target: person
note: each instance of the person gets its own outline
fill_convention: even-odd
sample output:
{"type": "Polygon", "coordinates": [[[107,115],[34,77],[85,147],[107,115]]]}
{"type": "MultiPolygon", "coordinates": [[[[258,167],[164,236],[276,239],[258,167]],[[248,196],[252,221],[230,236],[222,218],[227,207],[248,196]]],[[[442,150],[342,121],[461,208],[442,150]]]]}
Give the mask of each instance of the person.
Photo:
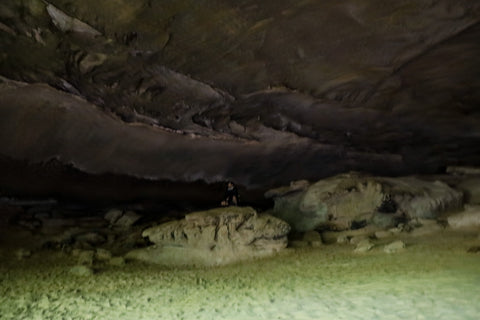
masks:
{"type": "Polygon", "coordinates": [[[225,192],[224,199],[221,203],[222,206],[238,206],[239,202],[239,199],[237,187],[235,185],[232,181],[227,181],[227,186],[225,192]]]}

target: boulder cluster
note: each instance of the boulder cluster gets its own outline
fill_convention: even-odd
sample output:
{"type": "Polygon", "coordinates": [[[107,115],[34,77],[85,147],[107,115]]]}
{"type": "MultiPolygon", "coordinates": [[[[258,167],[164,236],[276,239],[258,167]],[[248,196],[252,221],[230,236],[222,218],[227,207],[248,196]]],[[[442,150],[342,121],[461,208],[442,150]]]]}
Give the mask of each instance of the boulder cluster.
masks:
{"type": "MultiPolygon", "coordinates": [[[[109,209],[99,214],[81,214],[79,208],[61,209],[55,201],[19,201],[2,198],[2,225],[16,228],[18,235],[26,234],[35,240],[36,246],[30,247],[17,246],[14,256],[20,260],[28,259],[42,250],[52,250],[69,254],[72,264],[71,273],[75,275],[92,275],[97,268],[104,266],[122,266],[127,262],[133,260],[168,266],[217,266],[274,255],[282,251],[309,247],[321,249],[326,244],[349,244],[354,246],[353,253],[365,253],[381,246],[385,253],[401,252],[408,247],[411,240],[452,230],[479,232],[480,226],[479,177],[475,174],[462,174],[422,177],[378,177],[353,172],[339,175],[312,183],[305,181],[296,181],[287,186],[268,191],[265,196],[274,200],[273,208],[265,212],[257,212],[254,208],[231,206],[187,213],[182,217],[168,217],[156,214],[148,216],[131,210],[109,209]]],[[[468,252],[479,252],[474,245],[468,252]]]]}
{"type": "Polygon", "coordinates": [[[407,244],[397,238],[419,237],[448,230],[466,230],[475,232],[480,226],[480,202],[478,198],[479,177],[472,168],[465,173],[466,168],[448,168],[453,175],[415,177],[411,176],[401,177],[378,177],[354,172],[335,176],[312,183],[304,180],[293,182],[289,185],[268,191],[265,196],[274,200],[274,206],[270,213],[288,222],[292,227],[290,244],[297,247],[318,246],[319,240],[323,243],[347,243],[355,245],[354,252],[366,252],[373,248],[376,242],[383,243],[393,240],[384,247],[384,251],[390,253],[403,250],[407,244]],[[318,239],[314,243],[311,237],[318,239]]]}

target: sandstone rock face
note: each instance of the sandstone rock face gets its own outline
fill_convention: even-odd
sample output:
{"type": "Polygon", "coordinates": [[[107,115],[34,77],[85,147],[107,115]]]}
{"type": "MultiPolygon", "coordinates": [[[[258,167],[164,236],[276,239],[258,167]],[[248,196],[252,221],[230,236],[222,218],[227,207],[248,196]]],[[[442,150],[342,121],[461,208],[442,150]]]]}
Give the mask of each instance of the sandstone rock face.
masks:
{"type": "MultiPolygon", "coordinates": [[[[420,218],[435,218],[441,213],[460,208],[462,204],[462,193],[451,188],[444,183],[438,181],[432,182],[424,181],[414,177],[387,178],[366,176],[354,173],[341,175],[319,181],[302,190],[280,195],[274,191],[270,191],[267,195],[279,195],[274,198],[275,203],[273,213],[276,216],[286,221],[296,230],[305,231],[323,227],[335,230],[341,230],[350,229],[356,221],[374,222],[379,220],[378,215],[385,215],[389,221],[394,221],[389,217],[420,218]]],[[[381,227],[393,227],[390,225],[381,225],[381,227]]]]}
{"type": "Polygon", "coordinates": [[[257,214],[255,210],[249,207],[227,207],[189,214],[182,220],[170,222],[147,229],[141,234],[156,245],[150,248],[135,250],[129,253],[125,258],[142,260],[169,265],[219,265],[252,258],[270,255],[283,249],[287,246],[287,236],[290,230],[290,226],[280,219],[264,214],[257,214]]]}

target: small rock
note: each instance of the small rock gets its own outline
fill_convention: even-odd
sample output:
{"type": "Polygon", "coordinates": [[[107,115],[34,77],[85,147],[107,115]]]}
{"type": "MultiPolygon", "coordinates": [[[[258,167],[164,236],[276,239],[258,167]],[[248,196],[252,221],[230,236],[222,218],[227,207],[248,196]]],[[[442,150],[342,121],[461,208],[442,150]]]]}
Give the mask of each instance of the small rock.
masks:
{"type": "Polygon", "coordinates": [[[382,239],[387,238],[392,236],[393,234],[390,230],[386,231],[388,230],[383,230],[375,232],[375,234],[374,234],[377,239],[382,239]]]}
{"type": "Polygon", "coordinates": [[[337,237],[337,241],[335,241],[339,244],[344,244],[349,243],[349,237],[347,235],[343,234],[342,234],[337,237]]]}
{"type": "Polygon", "coordinates": [[[480,205],[480,176],[473,176],[461,181],[457,186],[456,184],[456,188],[464,192],[466,204],[472,204],[480,205]]]}
{"type": "Polygon", "coordinates": [[[354,252],[359,253],[363,253],[368,251],[375,245],[372,243],[367,239],[360,241],[357,245],[354,251],[354,252]]]}
{"type": "Polygon", "coordinates": [[[460,213],[452,215],[453,216],[448,217],[448,223],[450,227],[455,229],[468,228],[476,228],[480,227],[480,206],[466,206],[464,211],[460,213]]]}
{"type": "Polygon", "coordinates": [[[93,250],[83,250],[78,253],[78,260],[77,260],[79,265],[85,265],[89,266],[93,265],[93,264],[95,253],[93,250]]]}
{"type": "Polygon", "coordinates": [[[18,260],[22,260],[31,256],[32,254],[33,253],[29,250],[21,248],[15,251],[15,255],[18,260]]]}
{"type": "Polygon", "coordinates": [[[332,243],[349,243],[349,240],[353,237],[359,236],[372,237],[375,231],[378,231],[378,227],[372,226],[366,226],[365,228],[338,232],[326,231],[322,232],[321,235],[323,243],[331,244],[332,243]]]}
{"type": "Polygon", "coordinates": [[[444,228],[440,225],[436,223],[432,224],[428,224],[422,225],[420,227],[414,228],[410,231],[410,235],[413,236],[421,236],[428,235],[434,233],[441,232],[444,228]]]}
{"type": "Polygon", "coordinates": [[[98,248],[96,251],[95,258],[100,261],[107,261],[111,259],[112,257],[112,256],[111,252],[105,249],[98,248]]]}
{"type": "Polygon", "coordinates": [[[315,248],[317,247],[321,247],[323,244],[323,242],[321,241],[312,241],[311,240],[310,245],[315,248]]]}
{"type": "Polygon", "coordinates": [[[127,228],[131,226],[141,218],[141,216],[132,211],[128,211],[120,217],[114,224],[114,225],[118,227],[127,228]]]}
{"type": "Polygon", "coordinates": [[[405,244],[403,241],[397,240],[399,241],[395,241],[389,244],[384,247],[384,252],[389,253],[393,253],[401,251],[405,249],[405,244]]]}
{"type": "Polygon", "coordinates": [[[40,227],[43,224],[38,220],[34,219],[30,219],[28,220],[22,220],[18,221],[18,225],[19,225],[30,230],[33,230],[40,227]]]}
{"type": "Polygon", "coordinates": [[[400,224],[400,225],[394,228],[389,229],[388,231],[394,235],[401,233],[404,225],[402,224],[400,224]]]}
{"type": "Polygon", "coordinates": [[[117,220],[121,217],[123,213],[121,210],[117,209],[111,209],[104,215],[104,219],[108,221],[111,225],[114,225],[117,220]]]}
{"type": "Polygon", "coordinates": [[[377,226],[381,228],[390,228],[395,226],[398,222],[398,218],[396,215],[389,213],[382,213],[378,212],[376,213],[375,213],[372,219],[372,223],[377,226]]]}
{"type": "Polygon", "coordinates": [[[446,170],[446,172],[449,174],[462,175],[476,175],[480,174],[480,168],[476,167],[468,166],[448,166],[446,170]]]}
{"type": "Polygon", "coordinates": [[[80,253],[84,251],[85,250],[83,250],[76,248],[77,249],[73,249],[71,252],[71,254],[73,257],[77,257],[81,254],[80,253]]]}
{"type": "Polygon", "coordinates": [[[73,267],[68,271],[73,275],[83,277],[89,276],[93,275],[93,270],[90,268],[86,266],[82,265],[78,265],[73,267]]]}
{"type": "Polygon", "coordinates": [[[51,216],[52,215],[48,212],[39,212],[34,214],[34,218],[40,220],[45,220],[50,218],[51,216]]]}
{"type": "Polygon", "coordinates": [[[87,243],[91,245],[97,245],[102,244],[106,242],[106,238],[100,234],[95,232],[90,232],[86,233],[75,236],[75,240],[79,242],[82,242],[87,243]]]}
{"type": "Polygon", "coordinates": [[[350,239],[349,243],[352,244],[356,245],[357,244],[361,242],[361,241],[368,240],[368,237],[364,236],[365,235],[361,235],[359,236],[355,236],[350,239]]]}
{"type": "Polygon", "coordinates": [[[109,265],[116,266],[124,266],[125,264],[125,259],[122,257],[114,257],[109,260],[109,265]]]}
{"type": "Polygon", "coordinates": [[[318,242],[322,243],[322,236],[317,231],[311,230],[313,231],[308,231],[303,234],[303,236],[302,240],[305,241],[306,241],[311,244],[313,242],[318,242]]]}

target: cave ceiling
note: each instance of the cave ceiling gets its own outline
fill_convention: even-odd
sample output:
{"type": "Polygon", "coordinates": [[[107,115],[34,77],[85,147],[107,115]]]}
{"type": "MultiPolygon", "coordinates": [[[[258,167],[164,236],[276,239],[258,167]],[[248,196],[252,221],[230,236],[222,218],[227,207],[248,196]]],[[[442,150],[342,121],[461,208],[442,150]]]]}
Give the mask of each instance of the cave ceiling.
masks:
{"type": "Polygon", "coordinates": [[[448,165],[480,165],[480,0],[315,1],[153,0],[126,1],[4,0],[0,8],[0,158],[37,164],[54,160],[88,174],[110,173],[154,180],[213,182],[232,179],[245,186],[272,186],[298,179],[315,179],[350,170],[389,175],[437,172],[448,165]]]}

